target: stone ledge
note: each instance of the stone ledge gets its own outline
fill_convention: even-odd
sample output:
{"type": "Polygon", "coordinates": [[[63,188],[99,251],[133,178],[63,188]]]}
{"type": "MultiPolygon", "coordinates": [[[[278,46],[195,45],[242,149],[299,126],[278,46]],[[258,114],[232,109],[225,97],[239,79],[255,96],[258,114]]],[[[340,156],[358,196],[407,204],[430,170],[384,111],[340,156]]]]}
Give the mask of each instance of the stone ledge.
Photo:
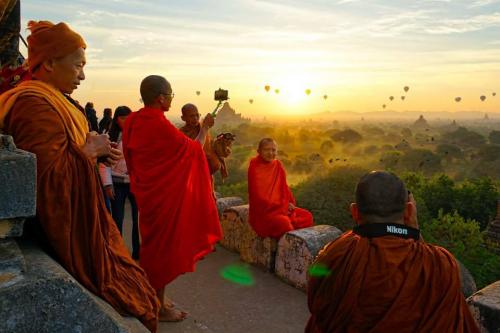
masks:
{"type": "MultiPolygon", "coordinates": [[[[16,272],[20,273],[26,271],[26,267],[24,258],[21,251],[18,246],[17,241],[10,239],[6,240],[0,240],[0,274],[3,272],[16,272]]],[[[0,288],[2,285],[0,281],[0,288]]]]}
{"type": "Polygon", "coordinates": [[[16,148],[12,141],[12,137],[8,136],[0,135],[0,182],[1,186],[0,193],[0,220],[21,217],[27,217],[34,216],[36,212],[36,155],[16,148]]]}
{"type": "Polygon", "coordinates": [[[10,219],[0,219],[0,239],[2,239],[12,237],[18,237],[22,236],[23,232],[23,228],[25,220],[25,218],[12,218],[10,219]]]}
{"type": "Polygon", "coordinates": [[[305,291],[307,286],[307,270],[314,260],[318,253],[325,245],[339,237],[343,232],[337,228],[329,225],[319,225],[311,227],[292,231],[287,233],[279,240],[275,266],[276,275],[289,284],[297,288],[305,291]]]}
{"type": "Polygon", "coordinates": [[[249,205],[241,205],[228,208],[224,211],[221,219],[221,223],[223,231],[223,238],[220,243],[229,250],[240,253],[240,257],[242,261],[252,264],[262,268],[267,271],[274,271],[276,248],[277,250],[277,240],[270,238],[262,238],[257,235],[248,222],[249,205]]]}
{"type": "Polygon", "coordinates": [[[26,263],[26,272],[21,280],[8,286],[0,286],[0,332],[101,332],[132,333],[138,332],[145,333],[149,331],[136,319],[130,317],[124,318],[119,314],[107,303],[91,293],[82,286],[59,265],[53,259],[31,244],[27,243],[20,243],[20,247],[26,263]]]}
{"type": "Polygon", "coordinates": [[[500,332],[500,280],[482,289],[467,299],[467,302],[476,321],[480,326],[480,331],[483,333],[495,333],[500,332]]]}
{"type": "Polygon", "coordinates": [[[223,198],[218,198],[216,202],[219,214],[220,215],[222,215],[226,209],[230,208],[234,206],[239,206],[244,204],[243,200],[239,197],[225,197],[223,198]]]}

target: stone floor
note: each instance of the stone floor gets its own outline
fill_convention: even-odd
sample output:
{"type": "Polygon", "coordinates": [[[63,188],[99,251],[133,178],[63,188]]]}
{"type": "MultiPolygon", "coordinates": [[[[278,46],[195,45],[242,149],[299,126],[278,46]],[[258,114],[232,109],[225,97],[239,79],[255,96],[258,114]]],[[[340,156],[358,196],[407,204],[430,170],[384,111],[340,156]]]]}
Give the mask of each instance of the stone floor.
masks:
{"type": "MultiPolygon", "coordinates": [[[[307,301],[306,294],[282,282],[273,275],[252,267],[248,267],[255,283],[251,286],[240,285],[224,279],[220,273],[224,268],[235,264],[240,265],[239,256],[222,248],[218,247],[216,252],[209,255],[197,265],[197,271],[181,276],[168,286],[166,293],[181,308],[191,314],[187,319],[180,323],[162,323],[158,332],[171,332],[175,333],[186,332],[235,332],[258,333],[303,332],[308,318],[307,301]]],[[[129,247],[131,243],[131,222],[128,207],[124,224],[124,237],[129,247]]]]}

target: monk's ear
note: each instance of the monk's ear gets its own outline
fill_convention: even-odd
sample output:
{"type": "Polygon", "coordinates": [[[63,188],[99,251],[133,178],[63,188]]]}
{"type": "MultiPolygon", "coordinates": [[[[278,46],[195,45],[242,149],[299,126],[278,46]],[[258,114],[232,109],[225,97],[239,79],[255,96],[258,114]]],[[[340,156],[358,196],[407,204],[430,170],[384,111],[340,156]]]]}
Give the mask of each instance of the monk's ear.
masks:
{"type": "Polygon", "coordinates": [[[356,203],[351,203],[350,208],[351,214],[353,219],[358,225],[362,224],[361,221],[361,219],[358,207],[356,203]]]}
{"type": "Polygon", "coordinates": [[[414,202],[409,201],[409,202],[406,203],[404,213],[404,221],[405,225],[412,226],[417,218],[417,208],[414,202]]]}
{"type": "Polygon", "coordinates": [[[55,60],[51,58],[43,61],[40,66],[47,72],[53,72],[54,68],[54,66],[55,60]]]}

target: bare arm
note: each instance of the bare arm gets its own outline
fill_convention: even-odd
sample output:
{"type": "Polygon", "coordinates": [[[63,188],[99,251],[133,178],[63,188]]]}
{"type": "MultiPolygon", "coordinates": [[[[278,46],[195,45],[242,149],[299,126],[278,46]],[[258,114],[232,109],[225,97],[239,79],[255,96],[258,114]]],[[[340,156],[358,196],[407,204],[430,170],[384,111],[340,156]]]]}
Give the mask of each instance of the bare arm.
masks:
{"type": "Polygon", "coordinates": [[[205,116],[205,117],[202,122],[201,128],[199,133],[197,137],[196,136],[195,141],[197,141],[203,146],[205,142],[208,131],[214,124],[215,123],[214,119],[210,113],[205,116]]]}

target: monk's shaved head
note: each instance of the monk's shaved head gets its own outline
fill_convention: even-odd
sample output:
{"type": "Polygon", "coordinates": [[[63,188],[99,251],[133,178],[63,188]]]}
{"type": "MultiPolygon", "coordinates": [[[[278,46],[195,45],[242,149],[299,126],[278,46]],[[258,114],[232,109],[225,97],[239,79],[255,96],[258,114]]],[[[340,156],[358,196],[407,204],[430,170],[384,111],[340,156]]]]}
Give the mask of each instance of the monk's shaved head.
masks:
{"type": "Polygon", "coordinates": [[[157,97],[161,94],[167,95],[172,93],[171,84],[163,77],[158,75],[150,75],[143,79],[140,86],[140,92],[144,105],[152,105],[157,97]]]}
{"type": "Polygon", "coordinates": [[[365,217],[394,218],[399,218],[403,215],[408,199],[408,193],[405,185],[398,177],[391,173],[383,171],[373,171],[362,177],[356,187],[356,202],[360,213],[365,217]]]}
{"type": "Polygon", "coordinates": [[[185,114],[191,111],[194,112],[198,112],[196,105],[189,103],[183,106],[181,110],[183,115],[187,115],[185,114]]]}
{"type": "Polygon", "coordinates": [[[274,139],[270,138],[264,138],[260,140],[258,146],[258,150],[259,150],[266,144],[271,143],[275,143],[276,145],[276,141],[274,139]]]}

